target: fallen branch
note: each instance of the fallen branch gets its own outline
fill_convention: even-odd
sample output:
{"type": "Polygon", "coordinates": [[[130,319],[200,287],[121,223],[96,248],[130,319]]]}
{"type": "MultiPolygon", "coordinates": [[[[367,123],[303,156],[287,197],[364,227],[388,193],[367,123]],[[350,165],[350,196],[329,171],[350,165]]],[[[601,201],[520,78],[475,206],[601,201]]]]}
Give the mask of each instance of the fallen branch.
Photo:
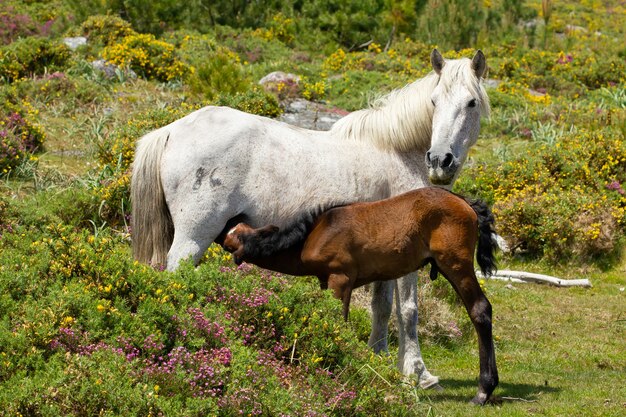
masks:
{"type": "Polygon", "coordinates": [[[510,397],[506,396],[508,397],[501,397],[499,398],[503,400],[516,401],[520,401],[530,403],[537,402],[537,400],[528,400],[523,398],[515,397],[510,397]]]}
{"type": "Polygon", "coordinates": [[[489,277],[485,276],[479,271],[477,271],[477,275],[485,279],[495,279],[518,283],[544,283],[560,287],[580,286],[583,287],[591,287],[592,285],[588,279],[570,279],[572,280],[563,279],[547,275],[532,273],[523,271],[501,270],[489,277]]]}

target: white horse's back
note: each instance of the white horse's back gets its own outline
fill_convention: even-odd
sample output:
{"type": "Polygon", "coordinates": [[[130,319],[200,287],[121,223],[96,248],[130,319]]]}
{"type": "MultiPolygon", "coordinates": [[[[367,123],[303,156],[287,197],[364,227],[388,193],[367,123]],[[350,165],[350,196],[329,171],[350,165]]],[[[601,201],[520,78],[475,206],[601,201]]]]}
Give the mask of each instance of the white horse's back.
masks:
{"type": "Polygon", "coordinates": [[[303,129],[272,120],[226,108],[209,107],[200,110],[166,127],[168,139],[162,154],[160,168],[164,197],[170,210],[176,234],[184,233],[187,239],[212,242],[222,230],[228,220],[237,216],[245,216],[247,222],[255,226],[270,223],[282,226],[304,211],[326,208],[359,200],[373,200],[387,197],[390,192],[388,169],[399,161],[384,151],[362,142],[339,141],[328,133],[303,129]],[[213,223],[221,223],[207,231],[206,226],[213,223]],[[214,222],[217,216],[222,222],[214,222]]]}

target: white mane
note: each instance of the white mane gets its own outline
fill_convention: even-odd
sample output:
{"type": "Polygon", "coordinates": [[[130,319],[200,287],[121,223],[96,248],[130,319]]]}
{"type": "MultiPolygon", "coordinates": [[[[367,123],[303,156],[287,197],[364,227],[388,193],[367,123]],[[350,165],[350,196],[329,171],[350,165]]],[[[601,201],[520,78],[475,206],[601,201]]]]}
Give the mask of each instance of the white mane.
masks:
{"type": "Polygon", "coordinates": [[[460,84],[464,85],[478,101],[483,115],[488,117],[490,109],[488,97],[483,87],[471,68],[471,60],[465,58],[457,60],[447,60],[440,76],[433,72],[422,78],[375,101],[370,108],[356,111],[339,120],[332,128],[330,132],[333,136],[343,140],[369,141],[381,149],[398,151],[403,152],[415,149],[426,149],[430,146],[432,122],[434,107],[431,102],[430,97],[432,92],[438,84],[442,83],[444,90],[449,90],[460,84]]]}

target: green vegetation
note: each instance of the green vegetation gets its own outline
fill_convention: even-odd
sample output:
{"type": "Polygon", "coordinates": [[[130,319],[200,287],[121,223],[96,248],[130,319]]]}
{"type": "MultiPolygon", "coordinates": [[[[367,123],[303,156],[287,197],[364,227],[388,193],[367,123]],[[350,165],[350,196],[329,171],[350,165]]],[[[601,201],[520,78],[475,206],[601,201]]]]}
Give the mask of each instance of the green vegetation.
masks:
{"type": "MultiPolygon", "coordinates": [[[[0,409],[8,415],[359,415],[579,415],[620,415],[624,409],[625,342],[623,309],[626,266],[626,47],[623,41],[626,10],[620,1],[391,1],[183,2],[156,0],[147,9],[142,1],[8,0],[0,3],[0,409]],[[341,322],[340,303],[317,289],[316,279],[295,279],[248,268],[235,268],[227,255],[213,246],[198,269],[188,264],[172,274],[132,262],[129,246],[129,169],[138,137],[208,104],[225,105],[273,118],[281,114],[283,100],[300,96],[351,111],[366,106],[369,101],[430,72],[429,53],[435,45],[449,58],[470,57],[478,47],[485,52],[494,86],[488,89],[493,108],[455,190],[484,199],[493,205],[499,231],[515,250],[500,256],[500,268],[531,270],[564,277],[589,276],[593,289],[565,289],[486,282],[483,286],[494,306],[496,345],[501,380],[495,403],[478,411],[466,404],[475,391],[478,359],[473,328],[447,282],[420,283],[422,352],[430,369],[442,378],[443,392],[421,391],[394,369],[395,340],[390,358],[372,355],[366,345],[370,323],[364,308],[352,308],[350,323],[341,322]],[[263,90],[257,80],[274,70],[296,73],[302,82],[263,90]],[[72,51],[62,43],[63,36],[88,36],[89,43],[72,51]],[[106,72],[91,66],[98,58],[116,64],[106,72]]],[[[366,305],[370,300],[361,291],[355,304],[366,305]]]]}

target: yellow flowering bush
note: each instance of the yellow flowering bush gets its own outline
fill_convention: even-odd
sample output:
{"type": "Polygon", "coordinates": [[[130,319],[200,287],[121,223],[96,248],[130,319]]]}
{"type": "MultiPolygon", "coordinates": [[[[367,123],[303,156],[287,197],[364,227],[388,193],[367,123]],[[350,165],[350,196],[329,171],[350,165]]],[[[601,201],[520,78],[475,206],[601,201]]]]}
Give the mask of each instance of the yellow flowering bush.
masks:
{"type": "Polygon", "coordinates": [[[268,29],[259,28],[254,31],[253,35],[268,41],[275,39],[288,45],[293,43],[295,36],[295,23],[293,19],[287,17],[281,13],[274,15],[268,25],[268,29]]]}
{"type": "Polygon", "coordinates": [[[626,231],[626,194],[624,187],[626,180],[626,129],[621,131],[612,126],[598,127],[556,135],[551,142],[534,142],[529,151],[501,162],[494,161],[478,165],[469,169],[456,185],[463,193],[481,196],[494,204],[493,209],[497,219],[497,230],[516,248],[521,248],[535,255],[558,261],[576,256],[587,258],[609,252],[615,248],[626,231]]]}
{"type": "MultiPolygon", "coordinates": [[[[5,102],[0,107],[0,177],[6,175],[26,160],[36,160],[34,154],[43,150],[43,144],[45,140],[45,134],[42,128],[31,120],[37,114],[36,110],[32,109],[26,101],[21,107],[10,102],[5,102]]],[[[0,98],[5,99],[1,94],[0,98]]]]}
{"type": "Polygon", "coordinates": [[[599,56],[596,52],[583,49],[578,49],[554,51],[533,49],[521,51],[509,50],[501,47],[492,58],[490,55],[490,77],[508,81],[518,83],[537,90],[550,92],[555,94],[572,96],[581,94],[589,90],[605,87],[622,83],[626,80],[626,63],[622,57],[609,55],[599,56]]]}
{"type": "Polygon", "coordinates": [[[210,103],[214,105],[231,107],[242,111],[268,117],[277,117],[282,113],[282,109],[279,105],[277,99],[272,94],[268,93],[257,87],[255,87],[249,90],[231,95],[221,95],[210,103]]]}
{"type": "Polygon", "coordinates": [[[346,52],[342,49],[338,49],[325,59],[322,66],[325,71],[337,72],[341,70],[346,60],[346,52]]]}
{"type": "Polygon", "coordinates": [[[130,23],[115,15],[96,15],[88,17],[76,30],[69,33],[75,36],[81,35],[88,38],[89,43],[93,43],[105,46],[113,44],[127,36],[135,34],[130,23]]]}
{"type": "Polygon", "coordinates": [[[152,34],[133,34],[124,38],[119,42],[106,47],[102,52],[103,58],[112,63],[121,67],[128,67],[144,78],[149,79],[155,79],[161,81],[167,81],[183,78],[191,72],[191,68],[181,61],[177,56],[174,46],[166,42],[156,39],[152,34]]]}
{"type": "Polygon", "coordinates": [[[22,78],[63,70],[66,66],[70,58],[70,51],[68,47],[62,43],[43,38],[29,37],[28,38],[20,39],[6,46],[0,47],[0,79],[8,82],[12,82],[22,78]]]}
{"type": "Polygon", "coordinates": [[[305,81],[304,84],[304,88],[302,94],[303,97],[308,100],[320,100],[324,98],[326,90],[325,81],[319,81],[312,83],[305,81]]]}
{"type": "Polygon", "coordinates": [[[214,51],[208,52],[204,58],[196,64],[195,71],[189,78],[188,82],[192,91],[210,100],[222,94],[234,94],[246,91],[249,87],[251,83],[247,78],[240,60],[239,56],[229,49],[225,47],[219,46],[214,51]]]}

